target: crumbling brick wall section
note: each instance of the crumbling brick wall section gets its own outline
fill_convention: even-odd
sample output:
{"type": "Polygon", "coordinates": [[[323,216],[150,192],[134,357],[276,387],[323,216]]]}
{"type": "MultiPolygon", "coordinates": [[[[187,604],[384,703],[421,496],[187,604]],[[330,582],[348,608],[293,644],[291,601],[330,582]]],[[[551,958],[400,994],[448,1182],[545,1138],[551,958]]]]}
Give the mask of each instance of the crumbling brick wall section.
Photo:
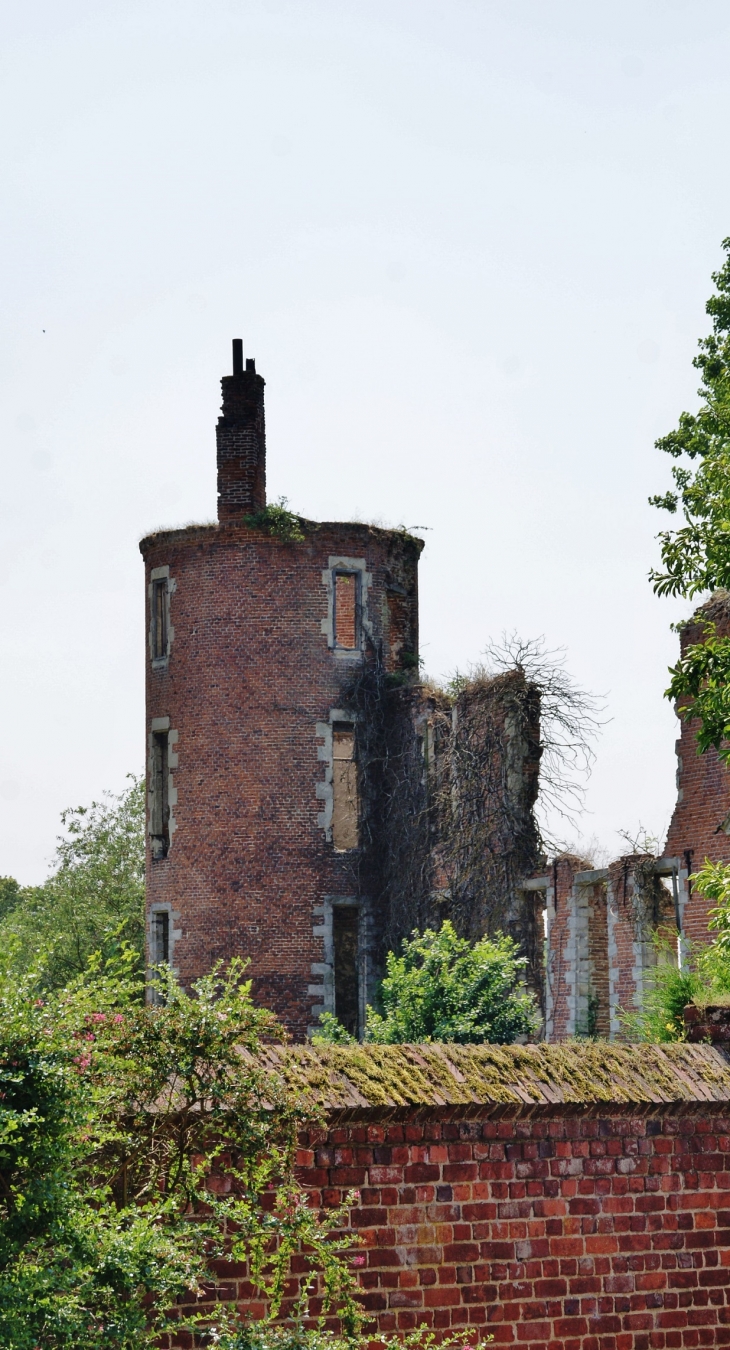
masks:
{"type": "MultiPolygon", "coordinates": [[[[681,864],[680,897],[683,931],[689,940],[701,943],[707,942],[707,904],[688,882],[688,874],[702,866],[705,859],[730,862],[730,772],[712,747],[700,756],[697,747],[697,722],[683,720],[677,744],[677,799],[664,850],[666,857],[676,857],[681,864]]],[[[691,621],[682,627],[680,637],[681,651],[703,640],[705,622],[715,622],[720,637],[730,634],[730,594],[721,590],[695,612],[691,621]]]]}
{"type": "Polygon", "coordinates": [[[538,792],[540,755],[540,703],[538,691],[518,668],[497,676],[468,682],[454,701],[451,736],[445,744],[449,758],[436,799],[437,850],[449,889],[449,912],[459,933],[472,939],[501,930],[513,936],[528,959],[528,981],[544,1004],[542,917],[531,894],[520,889],[520,879],[536,871],[542,859],[541,841],[534,812],[538,792]]]}
{"type": "Polygon", "coordinates": [[[592,869],[582,860],[567,854],[555,860],[543,881],[547,889],[550,924],[547,965],[548,1001],[547,1038],[561,1040],[572,1036],[623,1038],[628,1036],[619,1013],[638,1009],[649,978],[659,959],[675,960],[677,932],[672,888],[663,881],[672,861],[642,854],[623,857],[604,869],[592,869]]]}
{"type": "Polygon", "coordinates": [[[547,1038],[559,1040],[578,1035],[586,1036],[597,1034],[598,1022],[606,1022],[608,995],[604,983],[604,962],[600,959],[601,945],[599,926],[606,913],[604,876],[575,855],[565,854],[553,860],[545,880],[549,923],[548,930],[546,1032],[547,1038]]]}
{"type": "Polygon", "coordinates": [[[530,981],[543,998],[543,930],[533,897],[520,890],[520,879],[535,868],[540,857],[540,840],[534,814],[539,772],[539,696],[520,671],[469,682],[452,698],[428,686],[398,682],[377,663],[363,670],[348,689],[347,702],[357,710],[358,757],[362,772],[363,848],[357,860],[358,885],[370,895],[381,941],[381,959],[414,930],[437,925],[448,916],[459,933],[472,939],[501,930],[512,934],[528,958],[530,981]]]}
{"type": "Polygon", "coordinates": [[[540,839],[534,814],[540,762],[539,694],[518,669],[495,677],[468,682],[453,703],[451,736],[448,744],[449,762],[437,803],[439,843],[451,893],[451,909],[456,927],[471,939],[499,928],[521,934],[524,921],[517,888],[518,879],[534,871],[541,857],[540,839]]]}
{"type": "Polygon", "coordinates": [[[613,862],[608,870],[611,1021],[611,1031],[614,1036],[627,1036],[619,1020],[619,1011],[633,1012],[640,1007],[654,968],[659,960],[667,957],[676,961],[676,926],[672,894],[656,871],[656,859],[650,855],[630,855],[613,862]],[[656,940],[662,938],[675,947],[664,953],[656,940]]]}

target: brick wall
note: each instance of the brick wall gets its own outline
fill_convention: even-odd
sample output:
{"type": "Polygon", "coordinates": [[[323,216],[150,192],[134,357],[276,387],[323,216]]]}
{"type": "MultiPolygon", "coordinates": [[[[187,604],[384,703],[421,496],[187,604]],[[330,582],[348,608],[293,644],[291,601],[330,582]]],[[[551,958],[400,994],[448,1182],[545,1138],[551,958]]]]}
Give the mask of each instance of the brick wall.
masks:
{"type": "Polygon", "coordinates": [[[590,984],[589,1003],[586,1021],[590,1034],[606,1037],[610,1036],[609,963],[607,907],[607,889],[604,883],[598,882],[588,889],[589,916],[588,923],[588,963],[590,984]]]}
{"type": "MultiPolygon", "coordinates": [[[[463,1332],[465,1346],[493,1335],[496,1345],[538,1350],[663,1350],[730,1345],[730,1055],[710,1044],[612,1045],[573,1042],[564,1045],[484,1046],[443,1044],[345,1047],[271,1046],[262,1052],[262,1064],[303,1107],[318,1109],[317,1125],[301,1129],[297,1159],[298,1175],[313,1204],[325,1210],[340,1205],[354,1192],[341,1235],[343,1250],[353,1254],[372,1332],[402,1334],[422,1325],[440,1336],[463,1332]]],[[[242,1266],[217,1265],[227,1300],[236,1301],[243,1315],[261,1316],[263,1307],[242,1266]]],[[[305,1255],[295,1256],[281,1313],[291,1315],[308,1274],[305,1255]]],[[[311,1318],[324,1313],[318,1286],[308,1307],[311,1318]]]]}
{"type": "MultiPolygon", "coordinates": [[[[595,1002],[595,1031],[615,1038],[625,1035],[618,1012],[637,1008],[658,955],[652,936],[662,929],[671,947],[677,934],[671,875],[676,877],[678,909],[683,938],[702,945],[708,941],[708,905],[692,887],[691,875],[706,859],[730,862],[730,773],[713,749],[698,755],[696,722],[682,722],[677,748],[677,800],[662,858],[655,860],[648,855],[633,855],[617,859],[607,868],[589,872],[587,863],[566,855],[555,860],[544,877],[531,879],[529,885],[544,887],[550,924],[547,963],[547,1036],[559,1040],[584,1030],[586,996],[595,1002]]],[[[699,609],[681,634],[681,651],[702,639],[706,621],[713,621],[721,635],[730,634],[730,595],[721,591],[699,609]]]]}
{"type": "MultiPolygon", "coordinates": [[[[687,873],[698,869],[707,857],[714,861],[730,861],[730,773],[713,748],[699,756],[696,742],[697,724],[691,720],[681,722],[680,737],[676,744],[677,758],[677,801],[670,825],[664,852],[668,856],[677,857],[684,863],[682,885],[683,928],[689,940],[703,942],[707,940],[707,903],[687,884],[687,873]]],[[[705,621],[715,622],[719,635],[726,636],[730,633],[730,598],[726,592],[720,592],[696,612],[692,620],[681,632],[681,651],[702,640],[705,621]]]]}
{"type": "Polygon", "coordinates": [[[301,1138],[300,1175],[316,1203],[335,1204],[354,1186],[361,1194],[349,1221],[362,1240],[365,1263],[360,1277],[366,1306],[379,1331],[406,1331],[422,1323],[441,1332],[465,1329],[465,1341],[490,1333],[498,1345],[526,1345],[532,1350],[655,1350],[730,1344],[730,1119],[726,1111],[696,1105],[679,1111],[640,1109],[567,1111],[565,1107],[529,1112],[440,1119],[434,1109],[425,1120],[347,1122],[301,1138]]]}

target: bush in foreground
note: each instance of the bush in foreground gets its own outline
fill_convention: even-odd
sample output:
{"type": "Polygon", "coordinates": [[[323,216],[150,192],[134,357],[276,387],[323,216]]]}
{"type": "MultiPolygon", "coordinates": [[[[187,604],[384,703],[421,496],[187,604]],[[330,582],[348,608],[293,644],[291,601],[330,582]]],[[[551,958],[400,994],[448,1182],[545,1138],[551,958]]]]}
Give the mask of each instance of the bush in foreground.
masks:
{"type": "MultiPolygon", "coordinates": [[[[279,1034],[273,1015],[254,1006],[240,964],[199,981],[188,995],[169,974],[161,977],[163,1005],[144,1004],[133,949],[105,965],[93,960],[87,972],[59,994],[39,994],[42,977],[0,974],[0,1344],[7,1350],[133,1350],[156,1346],[162,1333],[186,1326],[222,1347],[243,1345],[241,1320],[219,1303],[215,1318],[195,1310],[195,1303],[225,1279],[226,1260],[245,1261],[273,1316],[281,1305],[291,1253],[306,1248],[314,1284],[328,1307],[337,1310],[347,1335],[357,1338],[360,1323],[353,1270],[331,1234],[341,1218],[336,1210],[322,1220],[293,1180],[295,1129],[306,1104],[286,1099],[255,1059],[261,1040],[279,1034]]],[[[306,1313],[306,1289],[298,1313],[306,1313]]]]}

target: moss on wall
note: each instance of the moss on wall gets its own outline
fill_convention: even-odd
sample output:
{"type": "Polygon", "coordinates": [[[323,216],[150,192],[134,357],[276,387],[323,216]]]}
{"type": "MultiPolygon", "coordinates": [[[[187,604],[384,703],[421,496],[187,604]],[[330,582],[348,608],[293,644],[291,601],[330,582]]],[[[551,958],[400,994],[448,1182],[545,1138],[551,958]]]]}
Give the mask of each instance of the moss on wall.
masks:
{"type": "Polygon", "coordinates": [[[730,1102],[730,1059],[720,1050],[707,1045],[669,1044],[660,1046],[567,1042],[558,1045],[492,1046],[426,1045],[331,1047],[295,1046],[268,1050],[267,1065],[283,1078],[287,1089],[325,1110],[437,1107],[477,1105],[514,1106],[603,1104],[636,1105],[707,1101],[730,1102]]]}

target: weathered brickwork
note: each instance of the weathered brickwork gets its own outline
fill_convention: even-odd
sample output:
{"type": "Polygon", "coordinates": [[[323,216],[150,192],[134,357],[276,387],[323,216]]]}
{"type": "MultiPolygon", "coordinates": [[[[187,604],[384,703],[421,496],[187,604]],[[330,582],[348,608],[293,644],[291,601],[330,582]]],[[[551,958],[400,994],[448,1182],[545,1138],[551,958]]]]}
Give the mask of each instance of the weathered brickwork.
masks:
{"type": "Polygon", "coordinates": [[[295,1035],[303,1037],[323,1004],[325,965],[322,926],[326,897],[353,898],[351,855],[337,852],[328,834],[328,773],[331,784],[331,728],[333,715],[348,717],[342,693],[354,663],[338,659],[326,642],[327,594],[322,578],[331,556],[366,557],[371,578],[367,609],[376,642],[383,639],[379,623],[390,576],[396,571],[414,587],[418,546],[396,533],[358,525],[312,527],[303,543],[288,545],[259,531],[232,524],[164,533],[147,538],[142,545],[148,569],[167,563],[177,582],[171,605],[176,637],[167,667],[147,672],[147,721],[167,717],[176,731],[175,830],[166,858],[148,858],[148,903],[151,909],[174,900],[182,932],[175,945],[175,964],[186,983],[208,969],[216,961],[238,955],[251,958],[258,998],[277,1010],[295,1035]]]}
{"type": "MultiPolygon", "coordinates": [[[[267,1050],[266,1063],[304,1103],[310,1092],[326,1118],[299,1134],[298,1174],[316,1207],[349,1206],[341,1244],[355,1256],[365,1309],[374,1333],[405,1333],[421,1325],[441,1336],[463,1332],[465,1346],[492,1336],[495,1344],[541,1350],[659,1350],[730,1345],[730,1057],[711,1045],[612,1047],[573,1044],[553,1047],[398,1046],[319,1050],[301,1047],[267,1050]]],[[[245,1312],[264,1311],[244,1267],[219,1266],[228,1297],[245,1312]]],[[[294,1259],[281,1316],[292,1316],[307,1270],[303,1257],[294,1259]]],[[[312,1319],[324,1312],[318,1286],[307,1310],[312,1319]]]]}
{"type": "MultiPolygon", "coordinates": [[[[706,859],[730,862],[730,774],[713,749],[700,756],[697,751],[697,723],[683,720],[678,743],[677,800],[662,858],[635,854],[618,859],[605,869],[589,872],[585,863],[567,856],[555,860],[548,875],[529,884],[545,886],[549,915],[554,901],[547,966],[551,1012],[547,1019],[547,1034],[557,1040],[584,1032],[586,1024],[586,997],[591,1001],[590,1032],[618,1037],[627,1035],[619,1015],[621,1010],[631,1012],[639,1006],[658,959],[684,959],[689,945],[708,942],[708,903],[692,888],[691,875],[706,859]],[[664,953],[660,953],[654,940],[659,932],[666,938],[664,953]],[[601,930],[606,923],[605,943],[601,930]]],[[[712,620],[722,636],[730,632],[730,598],[724,591],[702,606],[681,633],[681,649],[702,640],[705,621],[712,620]]]]}
{"type": "MultiPolygon", "coordinates": [[[[524,887],[543,892],[548,918],[545,1035],[556,1040],[587,1033],[620,1038],[628,1034],[619,1014],[638,1008],[657,961],[685,959],[689,945],[708,942],[708,905],[692,887],[691,874],[706,860],[730,862],[730,774],[714,750],[698,755],[696,721],[683,721],[677,748],[677,800],[662,858],[640,853],[619,858],[607,868],[593,870],[583,861],[566,854],[554,860],[545,874],[525,880],[524,887]],[[659,952],[655,939],[659,933],[665,938],[664,950],[659,952]]],[[[681,651],[702,640],[705,622],[713,620],[720,635],[730,634],[730,595],[722,591],[700,608],[681,634],[681,651]]]]}
{"type": "MultiPolygon", "coordinates": [[[[581,860],[566,854],[553,862],[549,874],[533,883],[545,885],[550,923],[548,938],[548,984],[550,996],[546,1031],[549,1039],[559,1040],[576,1035],[622,1037],[626,1035],[619,1013],[637,1009],[648,979],[660,954],[654,939],[659,932],[667,939],[667,957],[676,951],[675,908],[670,880],[672,860],[632,854],[603,869],[589,869],[581,860]]],[[[680,873],[676,889],[679,897],[682,878],[680,873]]]]}
{"type": "Polygon", "coordinates": [[[165,950],[185,984],[234,955],[250,959],[255,995],[278,1013],[296,1039],[305,1038],[323,1010],[340,1011],[352,1029],[361,1028],[387,950],[412,931],[452,913],[460,930],[474,935],[498,924],[523,931],[534,970],[539,943],[516,902],[516,883],[535,866],[539,843],[533,816],[539,760],[539,698],[518,671],[467,687],[453,702],[419,683],[417,565],[423,543],[406,532],[363,525],[279,520],[266,510],[264,381],[234,342],[234,373],[222,379],[222,410],[217,429],[218,524],[155,533],[142,541],[147,594],[148,901],[151,962],[165,950]]]}
{"type": "MultiPolygon", "coordinates": [[[[304,1038],[323,1009],[337,1012],[338,991],[348,1026],[361,1029],[388,951],[412,931],[448,918],[470,939],[501,929],[515,936],[528,960],[528,981],[540,1000],[546,1037],[623,1035],[620,1011],[637,1007],[658,954],[653,938],[659,927],[695,942],[707,940],[707,906],[691,888],[690,875],[705,858],[730,861],[730,775],[713,751],[697,756],[694,723],[684,723],[678,745],[678,798],[663,859],[630,855],[601,870],[568,855],[546,864],[534,815],[541,752],[539,692],[519,669],[470,681],[454,696],[422,685],[419,680],[417,567],[422,542],[402,530],[300,520],[288,535],[267,517],[264,381],[234,342],[234,374],[224,377],[217,440],[218,524],[157,533],[141,541],[146,568],[147,744],[149,816],[148,892],[150,956],[165,950],[185,983],[234,955],[250,958],[256,996],[276,1010],[296,1038],[304,1038]]],[[[701,639],[705,620],[730,633],[730,598],[723,592],[704,605],[682,633],[682,646],[701,639]]]]}
{"type": "Polygon", "coordinates": [[[532,1350],[655,1350],[730,1344],[730,1117],[698,1107],[682,1112],[619,1111],[567,1113],[565,1109],[482,1118],[345,1124],[302,1138],[299,1173],[317,1203],[335,1204],[354,1186],[361,1194],[349,1221],[363,1243],[365,1304],[379,1331],[406,1331],[422,1323],[437,1330],[493,1335],[496,1345],[526,1345],[532,1350]]]}
{"type": "MultiPolygon", "coordinates": [[[[699,868],[706,859],[730,862],[730,774],[714,749],[698,755],[696,739],[697,722],[682,720],[680,737],[677,743],[677,801],[670,825],[664,853],[682,860],[684,875],[681,880],[681,903],[684,933],[692,941],[707,941],[707,904],[687,883],[687,874],[699,868]]],[[[720,637],[730,634],[730,595],[721,591],[698,610],[690,623],[681,630],[681,651],[702,640],[705,621],[715,622],[720,637]]]]}
{"type": "Polygon", "coordinates": [[[546,875],[530,883],[531,887],[542,892],[547,912],[546,999],[545,1036],[549,1039],[562,1039],[569,1036],[610,1036],[610,965],[609,958],[611,933],[605,871],[590,869],[584,861],[572,855],[564,855],[555,859],[546,875]]]}

